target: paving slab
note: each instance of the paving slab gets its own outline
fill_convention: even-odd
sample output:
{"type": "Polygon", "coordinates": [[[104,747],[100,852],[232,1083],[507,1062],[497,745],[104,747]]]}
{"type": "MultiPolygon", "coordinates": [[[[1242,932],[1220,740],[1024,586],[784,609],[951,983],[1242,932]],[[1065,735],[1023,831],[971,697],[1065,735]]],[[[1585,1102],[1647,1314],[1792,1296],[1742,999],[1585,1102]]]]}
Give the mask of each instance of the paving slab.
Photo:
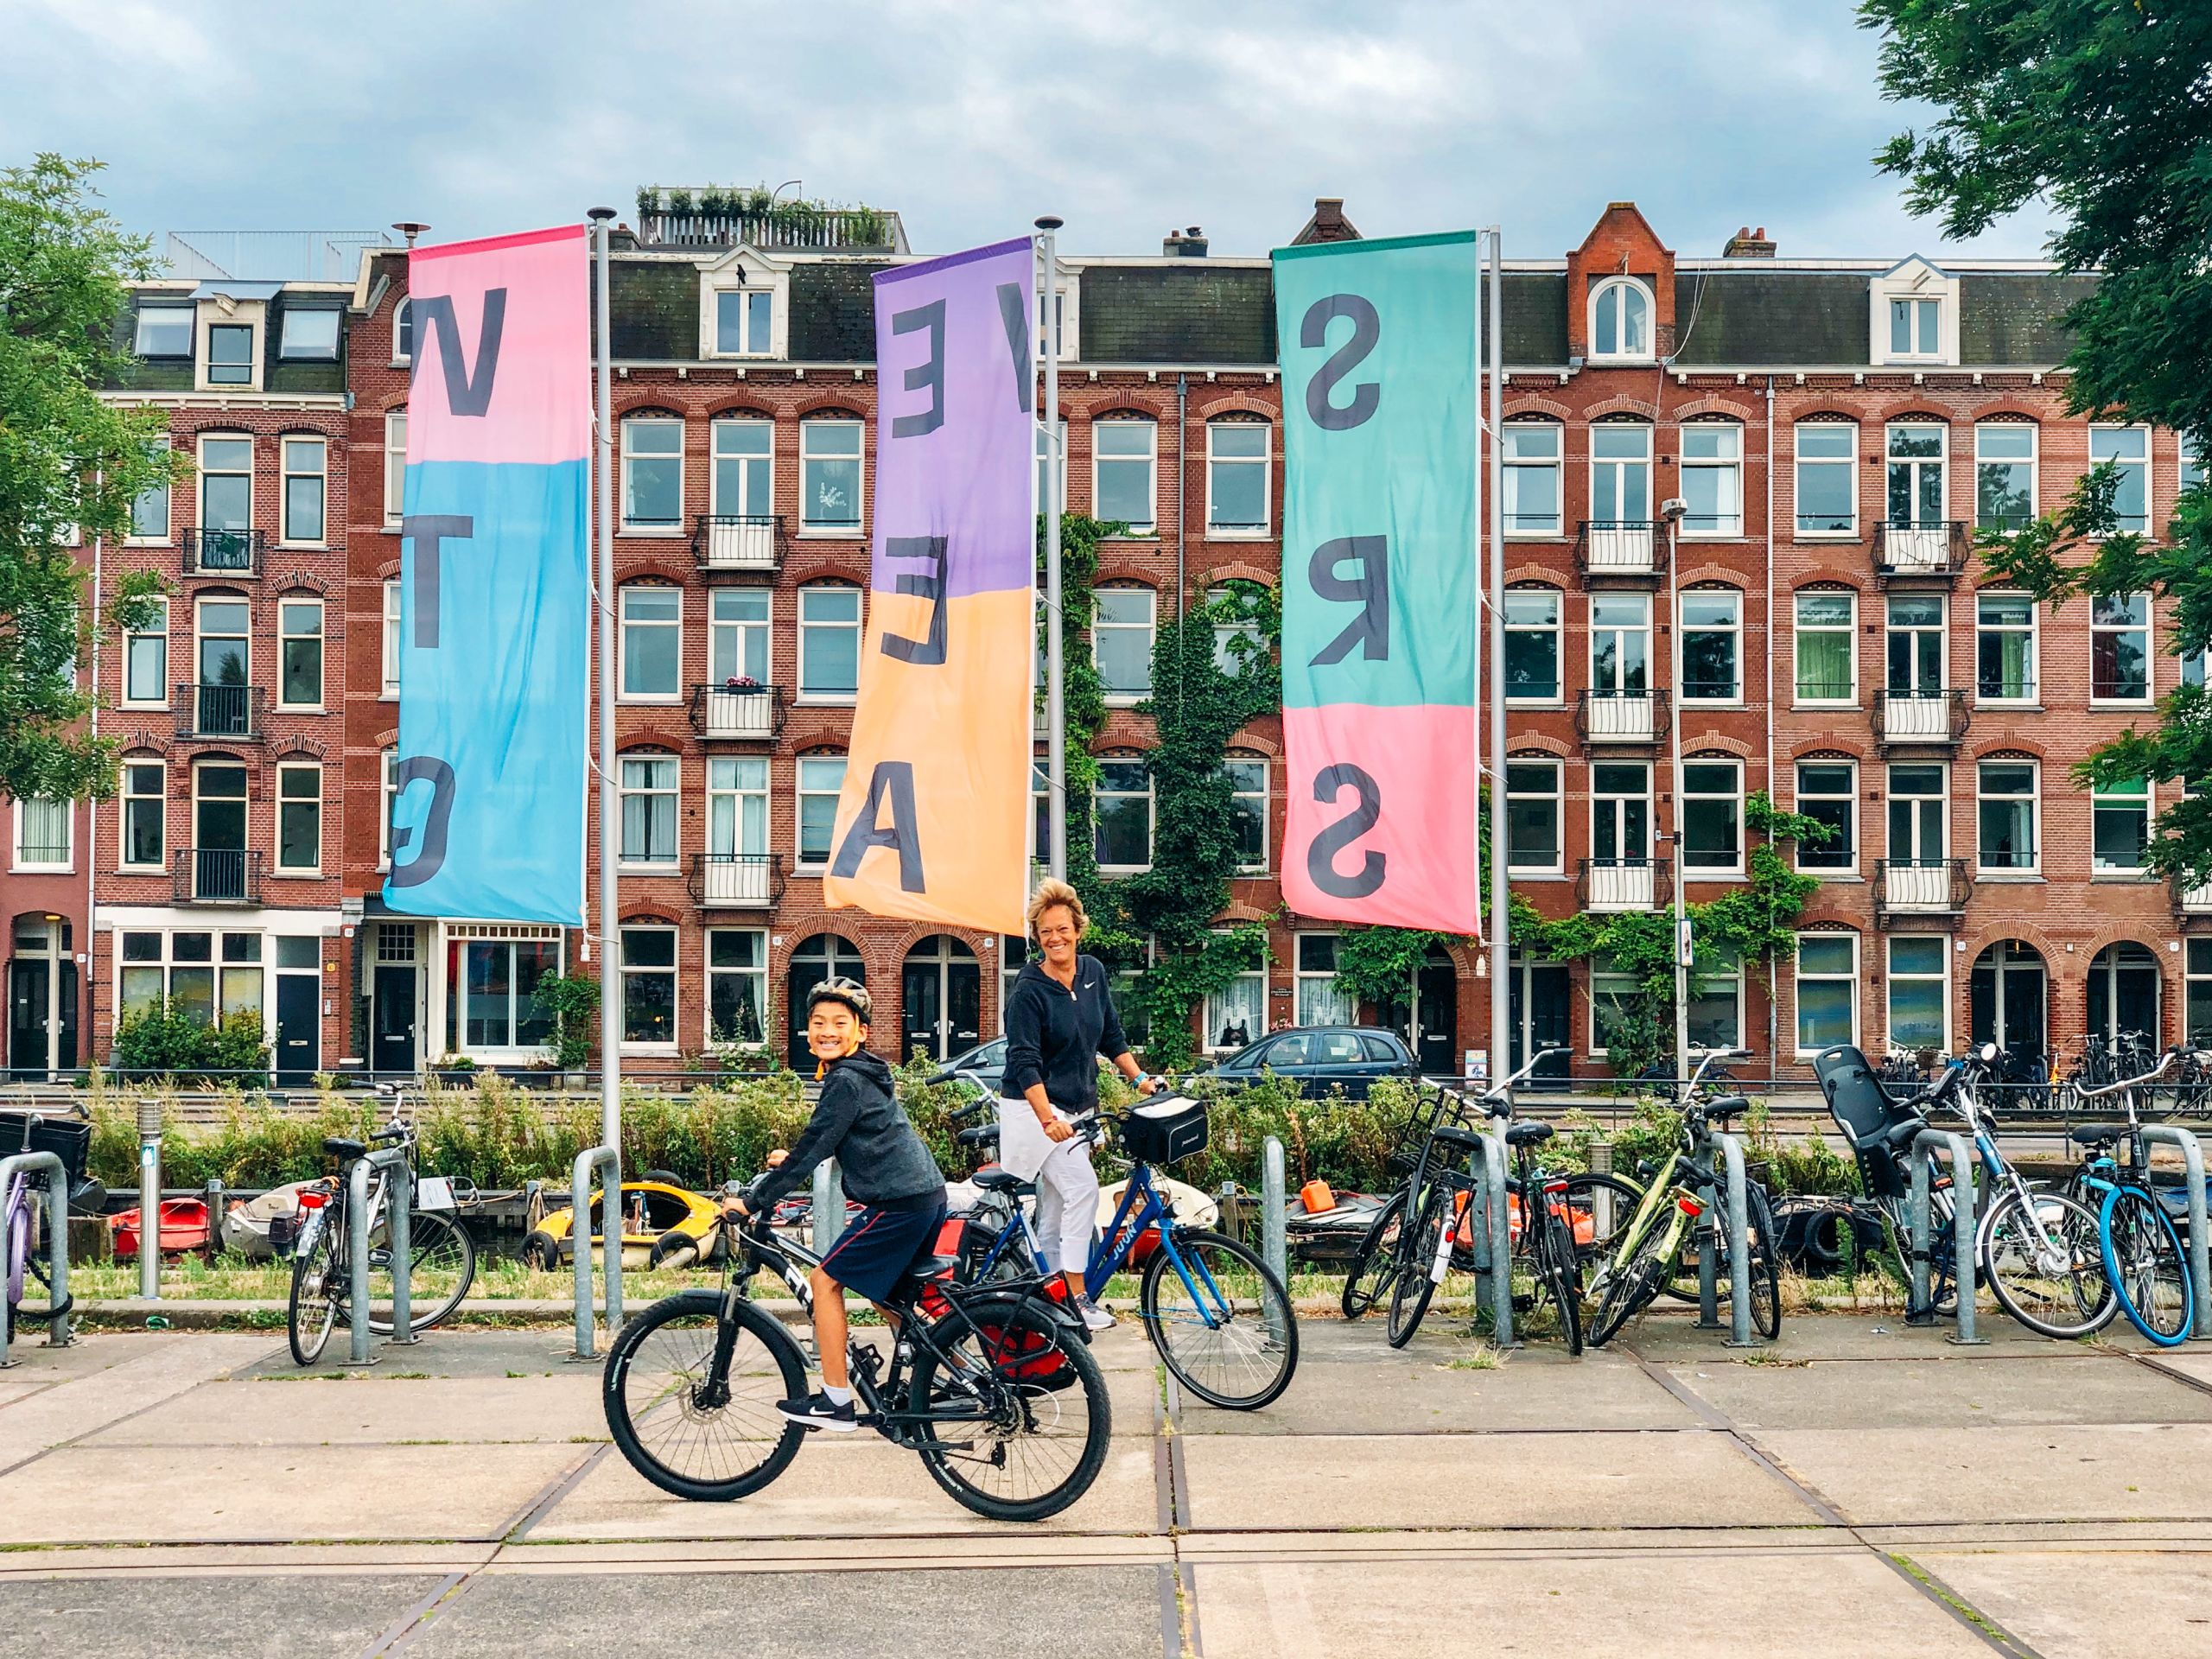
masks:
{"type": "Polygon", "coordinates": [[[517,1652],[588,1654],[634,1653],[643,1636],[658,1649],[674,1642],[688,1652],[742,1654],[835,1654],[844,1659],[1002,1659],[1030,1632],[1031,1644],[1071,1659],[1158,1659],[1163,1649],[1159,1567],[1136,1567],[882,1573],[861,1584],[839,1573],[698,1574],[675,1586],[661,1578],[610,1573],[483,1577],[471,1581],[405,1649],[409,1659],[507,1659],[517,1652]]]}
{"type": "MultiPolygon", "coordinates": [[[[293,1361],[279,1332],[275,1348],[242,1375],[285,1377],[318,1375],[347,1378],[387,1375],[490,1377],[598,1375],[601,1362],[569,1362],[564,1357],[573,1349],[573,1334],[548,1328],[463,1331],[433,1330],[416,1344],[400,1348],[377,1338],[371,1350],[377,1364],[365,1370],[347,1367],[348,1334],[343,1325],[334,1331],[323,1356],[315,1367],[301,1368],[293,1361]]],[[[603,1329],[600,1333],[600,1352],[603,1357],[607,1340],[603,1329]]]]}
{"type": "Polygon", "coordinates": [[[1677,1381],[1745,1428],[1976,1428],[1999,1425],[2094,1423],[2212,1422],[2212,1396],[2118,1355],[2076,1352],[1983,1360],[1903,1359],[1885,1364],[1818,1360],[1801,1365],[1678,1364],[1666,1368],[1677,1381]]]}
{"type": "Polygon", "coordinates": [[[2201,1555],[2166,1556],[2143,1552],[2085,1553],[1915,1551],[1910,1558],[1965,1601],[2049,1659],[2133,1659],[2133,1655],[2157,1654],[2163,1659],[2212,1659],[2212,1582],[2201,1555]]]}
{"type": "Polygon", "coordinates": [[[1154,1531],[1157,1521],[1155,1450],[1150,1440],[1116,1438],[1092,1489],[1071,1508],[1042,1523],[999,1523],[975,1516],[936,1484],[917,1455],[865,1433],[830,1441],[818,1433],[775,1483],[753,1496],[729,1503],[691,1503],[652,1487],[615,1452],[601,1459],[579,1484],[530,1530],[532,1541],[766,1537],[936,1536],[1007,1529],[1136,1534],[1154,1531]]]}
{"type": "Polygon", "coordinates": [[[590,1454],[589,1446],[516,1445],[481,1446],[192,1447],[66,1447],[14,1471],[0,1483],[0,1544],[179,1542],[365,1539],[461,1540],[496,1535],[512,1523],[539,1493],[590,1454]]]}
{"type": "Polygon", "coordinates": [[[2151,1357],[2152,1365],[2188,1378],[2212,1389],[2212,1348],[2193,1343],[2177,1349],[2159,1351],[2151,1357]]]}
{"type": "Polygon", "coordinates": [[[399,1541],[343,1544],[76,1546],[62,1548],[13,1548],[0,1552],[0,1578],[189,1576],[248,1573],[318,1575],[378,1572],[448,1572],[484,1567],[502,1548],[493,1541],[463,1544],[399,1541]]]}
{"type": "MultiPolygon", "coordinates": [[[[1694,1361],[1723,1363],[1751,1362],[1757,1352],[1814,1359],[1984,1358],[2012,1355],[2044,1356],[2077,1345],[2056,1342],[2024,1329],[1998,1311],[1987,1310],[1979,1322],[1982,1344],[1967,1347],[1949,1341],[1956,1328],[1949,1320],[1926,1328],[1906,1325],[1901,1314],[1829,1313],[1783,1319],[1777,1340],[1751,1351],[1726,1348],[1727,1329],[1700,1330],[1688,1309],[1644,1316],[1613,1342],[1637,1356],[1669,1363],[1694,1361]]],[[[2117,1338],[2113,1345],[2130,1345],[2117,1338]]]]}
{"type": "Polygon", "coordinates": [[[55,1385],[50,1381],[10,1381],[0,1376],[0,1409],[55,1385]]]}
{"type": "Polygon", "coordinates": [[[1191,1436],[1181,1444],[1192,1491],[1191,1525],[1200,1529],[1313,1527],[1418,1529],[1471,1527],[1798,1526],[1814,1522],[1815,1512],[1725,1435],[1694,1430],[1622,1434],[1309,1437],[1289,1449],[1257,1436],[1191,1436]]]}
{"type": "Polygon", "coordinates": [[[305,1608],[299,1579],[284,1575],[0,1581],[0,1659],[51,1659],[54,1654],[99,1654],[103,1659],[171,1659],[179,1655],[224,1655],[243,1659],[301,1652],[355,1653],[365,1648],[442,1583],[442,1575],[364,1573],[317,1579],[305,1608]]]}
{"type": "MultiPolygon", "coordinates": [[[[88,1376],[165,1349],[189,1346],[194,1338],[181,1332],[74,1332],[71,1344],[60,1349],[47,1347],[42,1333],[20,1331],[10,1350],[10,1369],[0,1372],[0,1379],[13,1383],[52,1383],[88,1376]]],[[[283,1344],[282,1331],[261,1338],[264,1351],[283,1344]]]]}
{"type": "MultiPolygon", "coordinates": [[[[64,1364],[72,1376],[0,1412],[0,1470],[110,1424],[257,1361],[270,1351],[267,1333],[238,1333],[154,1340],[144,1346],[134,1346],[139,1338],[106,1338],[86,1364],[64,1364]]],[[[74,1351],[54,1351],[60,1358],[74,1351]]]]}
{"type": "Polygon", "coordinates": [[[1490,1562],[1446,1600],[1433,1563],[1280,1563],[1196,1567],[1197,1617],[1206,1659],[1337,1659],[1347,1654],[1391,1654],[1395,1659],[1445,1659],[1497,1651],[1562,1653],[1634,1651],[1643,1659],[1712,1659],[1817,1651],[1825,1659],[1987,1659],[1990,1649],[1978,1637],[1872,1554],[1815,1552],[1764,1559],[1755,1572],[1738,1571],[1735,1556],[1706,1552],[1650,1552],[1599,1560],[1557,1558],[1490,1562]]]}
{"type": "Polygon", "coordinates": [[[1968,1433],[1955,1429],[1778,1430],[1758,1433],[1758,1443],[1783,1466],[1808,1482],[1852,1522],[1877,1524],[2049,1521],[2212,1520],[2212,1425],[1995,1427],[1968,1433]]]}
{"type": "Polygon", "coordinates": [[[335,1383],[310,1379],[291,1383],[270,1379],[219,1382],[202,1385],[89,1437],[85,1444],[105,1446],[241,1446],[435,1443],[569,1442],[608,1439],[596,1373],[569,1377],[391,1379],[371,1373],[335,1383]]]}

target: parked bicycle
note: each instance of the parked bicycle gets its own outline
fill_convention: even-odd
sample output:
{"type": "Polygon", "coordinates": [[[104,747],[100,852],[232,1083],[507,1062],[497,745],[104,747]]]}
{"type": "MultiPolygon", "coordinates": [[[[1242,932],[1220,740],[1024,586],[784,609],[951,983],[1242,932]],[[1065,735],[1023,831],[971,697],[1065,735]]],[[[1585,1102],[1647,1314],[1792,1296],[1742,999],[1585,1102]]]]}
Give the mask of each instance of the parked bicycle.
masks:
{"type": "Polygon", "coordinates": [[[2081,1092],[2083,1103],[2117,1095],[2126,1111],[2125,1122],[2075,1125],[2068,1138],[2083,1148],[2083,1160],[2067,1184],[2065,1198],[2078,1211],[2094,1205],[2098,1261],[2115,1305],[2143,1335],[2159,1346],[2176,1346],[2187,1339],[2195,1326],[2195,1287],[2179,1235],[2167,1210],[2150,1187],[2148,1146],[2141,1127],[2139,1096],[2185,1051],[2170,1050],[2157,1068],[2141,1076],[2081,1092]],[[2120,1162],[2116,1149],[2124,1143],[2129,1154],[2125,1166],[2120,1162]]]}
{"type": "MultiPolygon", "coordinates": [[[[848,1344],[859,1424],[918,1454],[934,1481],[966,1508],[989,1519],[1043,1520],[1077,1501],[1095,1480],[1108,1450],[1112,1414],[1103,1373],[1086,1347],[1042,1302],[1034,1281],[961,1286],[950,1257],[919,1257],[884,1307],[897,1326],[886,1357],[856,1333],[848,1344]]],[[[810,1271],[820,1258],[758,1218],[725,1215],[721,1223],[725,1277],[719,1290],[686,1290],[657,1302],[624,1327],[609,1352],[603,1374],[602,1401],[613,1440],[637,1471],[659,1488],[693,1501],[730,1501],[764,1489],[787,1468],[807,1430],[777,1414],[777,1401],[805,1395],[806,1363],[798,1339],[748,1294],[755,1272],[772,1273],[810,1313],[810,1271]]]]}
{"type": "MultiPolygon", "coordinates": [[[[349,1215],[353,1166],[374,1147],[401,1146],[406,1148],[410,1196],[423,1192],[415,1171],[416,1128],[392,1095],[393,1120],[365,1141],[340,1137],[325,1138],[321,1150],[340,1161],[337,1173],[320,1186],[320,1202],[307,1209],[295,1249],[288,1314],[289,1344],[296,1363],[308,1367],[318,1360],[337,1322],[351,1319],[353,1247],[349,1215]]],[[[451,1215],[410,1203],[408,1211],[410,1325],[417,1332],[444,1322],[457,1309],[473,1283],[477,1262],[474,1240],[451,1215]]],[[[380,1336],[394,1330],[389,1185],[383,1168],[374,1168],[368,1182],[369,1328],[380,1336]]]]}
{"type": "MultiPolygon", "coordinates": [[[[49,1174],[25,1172],[11,1176],[0,1199],[8,1217],[9,1258],[0,1263],[6,1303],[4,1316],[11,1324],[44,1323],[58,1313],[66,1316],[73,1306],[73,1298],[66,1299],[58,1310],[52,1305],[46,1196],[49,1174]]],[[[89,1120],[72,1113],[57,1116],[34,1112],[20,1116],[10,1114],[0,1134],[0,1158],[28,1151],[54,1151],[63,1161],[71,1211],[97,1215],[105,1205],[105,1187],[82,1176],[92,1133],[89,1120]]]]}

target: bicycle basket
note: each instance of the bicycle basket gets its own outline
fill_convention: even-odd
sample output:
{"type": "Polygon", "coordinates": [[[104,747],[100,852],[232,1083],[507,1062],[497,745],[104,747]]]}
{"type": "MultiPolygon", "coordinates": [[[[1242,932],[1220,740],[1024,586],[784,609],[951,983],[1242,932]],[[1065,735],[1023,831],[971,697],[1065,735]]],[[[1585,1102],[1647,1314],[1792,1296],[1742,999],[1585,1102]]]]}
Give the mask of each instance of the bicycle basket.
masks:
{"type": "Polygon", "coordinates": [[[1149,1100],[1133,1108],[1122,1125],[1122,1136],[1123,1149],[1129,1158],[1149,1163],[1170,1163],[1205,1150],[1210,1139],[1205,1107],[1203,1102],[1180,1097],[1149,1100]]]}
{"type": "Polygon", "coordinates": [[[91,1122],[71,1116],[49,1116],[10,1112],[0,1114],[0,1158],[27,1151],[50,1151],[60,1156],[68,1180],[72,1185],[84,1179],[92,1133],[91,1122]]]}

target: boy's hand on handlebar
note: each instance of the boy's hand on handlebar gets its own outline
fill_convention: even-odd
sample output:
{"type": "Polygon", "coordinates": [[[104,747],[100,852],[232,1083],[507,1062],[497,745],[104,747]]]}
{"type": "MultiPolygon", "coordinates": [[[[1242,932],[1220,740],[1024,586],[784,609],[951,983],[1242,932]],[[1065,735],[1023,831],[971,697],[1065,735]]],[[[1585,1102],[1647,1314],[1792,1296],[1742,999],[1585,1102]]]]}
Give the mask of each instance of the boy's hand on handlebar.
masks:
{"type": "Polygon", "coordinates": [[[788,1154],[786,1149],[778,1148],[771,1151],[766,1154],[766,1165],[772,1169],[779,1166],[786,1160],[788,1154]]]}
{"type": "Polygon", "coordinates": [[[1164,1091],[1167,1086],[1166,1079],[1159,1077],[1148,1076],[1137,1080],[1135,1086],[1140,1093],[1147,1096],[1164,1091]]]}

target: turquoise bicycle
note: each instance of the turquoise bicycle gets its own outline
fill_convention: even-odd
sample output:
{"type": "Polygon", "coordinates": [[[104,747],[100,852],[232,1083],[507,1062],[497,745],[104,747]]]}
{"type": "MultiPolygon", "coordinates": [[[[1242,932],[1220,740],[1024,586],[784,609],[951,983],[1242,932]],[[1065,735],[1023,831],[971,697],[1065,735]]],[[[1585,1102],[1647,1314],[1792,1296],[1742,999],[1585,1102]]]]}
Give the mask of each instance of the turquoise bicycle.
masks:
{"type": "MultiPolygon", "coordinates": [[[[2084,1159],[2069,1182],[2068,1194],[2095,1210],[2104,1272],[2123,1313],[2146,1338],[2162,1347],[2177,1346],[2189,1338],[2195,1325],[2195,1287],[2179,1235],[2164,1205],[2148,1186],[2149,1161],[2139,1116],[2135,1085],[2121,1089],[2127,1121],[2077,1125],[2069,1131],[2069,1139],[2084,1149],[2084,1159]],[[2125,1141],[2130,1155],[2125,1167],[2118,1160],[2116,1147],[2125,1141]]],[[[2133,1084],[2148,1084],[2175,1057],[2171,1052],[2158,1070],[2133,1084]]]]}

